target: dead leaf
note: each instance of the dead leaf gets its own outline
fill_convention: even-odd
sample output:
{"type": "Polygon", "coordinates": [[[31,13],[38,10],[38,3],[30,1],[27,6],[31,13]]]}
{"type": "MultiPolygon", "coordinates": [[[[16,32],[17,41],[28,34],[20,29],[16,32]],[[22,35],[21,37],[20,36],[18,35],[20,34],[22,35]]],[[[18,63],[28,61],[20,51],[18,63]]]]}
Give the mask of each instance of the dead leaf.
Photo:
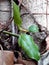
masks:
{"type": "Polygon", "coordinates": [[[49,35],[46,39],[46,45],[47,43],[46,50],[49,50],[49,35]]]}
{"type": "Polygon", "coordinates": [[[19,51],[19,56],[17,60],[18,65],[19,64],[26,65],[37,65],[37,62],[33,60],[29,59],[31,60],[26,60],[22,59],[22,56],[20,52],[19,51]]]}
{"type": "Polygon", "coordinates": [[[13,64],[16,65],[24,65],[22,64],[13,64]]]}
{"type": "Polygon", "coordinates": [[[22,64],[25,65],[25,63],[22,58],[22,56],[20,52],[18,52],[19,54],[19,58],[18,56],[17,62],[18,64],[22,64]]]}
{"type": "Polygon", "coordinates": [[[14,61],[14,55],[12,51],[3,51],[3,53],[0,49],[0,65],[13,65],[14,61]]]}

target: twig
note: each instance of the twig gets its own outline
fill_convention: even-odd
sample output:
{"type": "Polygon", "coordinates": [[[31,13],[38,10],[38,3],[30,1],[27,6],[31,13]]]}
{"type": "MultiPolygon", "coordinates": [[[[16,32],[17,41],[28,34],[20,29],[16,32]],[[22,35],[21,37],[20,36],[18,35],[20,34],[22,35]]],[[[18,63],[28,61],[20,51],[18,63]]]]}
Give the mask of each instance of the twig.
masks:
{"type": "Polygon", "coordinates": [[[10,10],[0,10],[0,12],[10,12],[10,10]]]}
{"type": "Polygon", "coordinates": [[[19,2],[19,7],[21,5],[23,0],[18,0],[19,2]]]}
{"type": "Polygon", "coordinates": [[[21,14],[21,18],[22,16],[30,14],[28,12],[26,13],[27,12],[21,14]]]}
{"type": "Polygon", "coordinates": [[[13,19],[14,18],[10,18],[6,23],[7,24],[1,25],[3,24],[0,24],[2,27],[1,26],[2,30],[1,28],[0,33],[1,35],[2,31],[6,30],[11,23],[13,19]]]}
{"type": "MultiPolygon", "coordinates": [[[[15,27],[14,22],[13,20],[11,24],[12,26],[12,33],[15,34],[15,27]]],[[[15,38],[16,37],[12,36],[12,43],[14,46],[15,42],[15,38]]]]}
{"type": "Polygon", "coordinates": [[[41,55],[45,53],[47,50],[45,48],[45,50],[41,52],[41,55]]]}
{"type": "Polygon", "coordinates": [[[31,13],[26,7],[23,2],[22,4],[20,5],[26,9],[24,10],[28,10],[27,11],[34,20],[34,21],[39,27],[39,28],[43,27],[44,28],[47,30],[47,28],[38,23],[35,19],[32,12],[32,15],[31,13]]]}
{"type": "MultiPolygon", "coordinates": [[[[11,24],[11,30],[12,28],[11,32],[14,34],[15,34],[15,30],[14,19],[11,24]]],[[[15,37],[13,35],[12,38],[12,43],[14,49],[15,40],[15,37]]],[[[13,0],[11,0],[11,3],[13,9],[13,0]]],[[[12,9],[12,14],[11,14],[13,17],[13,11],[12,9]]]]}
{"type": "Polygon", "coordinates": [[[4,26],[4,29],[6,29],[11,23],[13,19],[13,17],[11,17],[6,23],[4,26]]]}

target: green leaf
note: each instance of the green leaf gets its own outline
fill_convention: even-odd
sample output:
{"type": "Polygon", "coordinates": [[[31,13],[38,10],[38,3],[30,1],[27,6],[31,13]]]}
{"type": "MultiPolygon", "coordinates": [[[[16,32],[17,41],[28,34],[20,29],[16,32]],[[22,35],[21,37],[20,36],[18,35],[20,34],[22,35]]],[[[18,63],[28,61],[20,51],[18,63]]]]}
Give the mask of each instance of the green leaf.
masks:
{"type": "Polygon", "coordinates": [[[29,58],[34,59],[38,61],[40,58],[39,48],[38,47],[35,43],[33,39],[30,35],[25,34],[21,34],[19,37],[18,42],[19,45],[29,58]]]}
{"type": "Polygon", "coordinates": [[[29,27],[29,31],[34,33],[39,32],[39,29],[37,25],[34,24],[29,27]]]}
{"type": "Polygon", "coordinates": [[[13,3],[13,11],[14,21],[17,26],[21,26],[22,22],[22,20],[20,16],[19,7],[14,1],[13,3]]]}

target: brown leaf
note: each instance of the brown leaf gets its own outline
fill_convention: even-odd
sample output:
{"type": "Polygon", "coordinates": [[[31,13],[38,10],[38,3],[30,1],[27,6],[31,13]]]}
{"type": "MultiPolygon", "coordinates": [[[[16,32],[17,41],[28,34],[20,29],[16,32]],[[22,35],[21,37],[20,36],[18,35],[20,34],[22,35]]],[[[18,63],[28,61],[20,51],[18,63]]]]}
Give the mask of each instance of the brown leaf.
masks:
{"type": "Polygon", "coordinates": [[[29,59],[31,60],[23,60],[22,57],[21,53],[19,51],[19,56],[17,60],[18,65],[19,64],[26,65],[37,65],[37,62],[34,60],[29,59]]]}
{"type": "Polygon", "coordinates": [[[3,65],[1,64],[6,65],[13,65],[14,61],[14,56],[13,52],[9,51],[3,51],[3,53],[0,49],[0,65],[3,65]]]}
{"type": "Polygon", "coordinates": [[[13,64],[16,65],[24,65],[22,64],[13,64]]]}
{"type": "Polygon", "coordinates": [[[25,65],[25,63],[22,58],[22,56],[20,52],[18,52],[19,54],[19,58],[18,56],[17,62],[18,64],[22,64],[25,65]]]}
{"type": "Polygon", "coordinates": [[[49,50],[49,35],[46,39],[46,45],[47,43],[46,50],[49,50]]]}

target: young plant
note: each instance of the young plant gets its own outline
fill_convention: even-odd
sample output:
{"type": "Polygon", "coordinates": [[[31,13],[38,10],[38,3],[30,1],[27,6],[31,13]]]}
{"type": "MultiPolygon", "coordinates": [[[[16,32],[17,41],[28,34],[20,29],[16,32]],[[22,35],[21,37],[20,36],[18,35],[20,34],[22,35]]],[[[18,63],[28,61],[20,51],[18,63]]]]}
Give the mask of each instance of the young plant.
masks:
{"type": "MultiPolygon", "coordinates": [[[[21,48],[26,54],[29,58],[34,59],[37,61],[40,59],[40,54],[38,46],[36,45],[33,39],[30,35],[23,33],[25,34],[21,33],[20,35],[11,33],[12,32],[3,31],[3,33],[8,34],[13,36],[18,37],[18,43],[21,48]]],[[[21,27],[22,23],[22,19],[21,19],[19,10],[19,6],[15,4],[17,3],[13,2],[13,10],[14,20],[15,24],[19,27],[21,27]]],[[[34,26],[32,26],[28,29],[32,31],[30,32],[34,31],[32,32],[38,32],[38,27],[36,31],[36,28],[35,30],[36,26],[35,27],[34,29],[34,26]]]]}
{"type": "Polygon", "coordinates": [[[21,48],[26,54],[28,57],[37,61],[40,59],[40,54],[38,46],[36,45],[32,37],[29,35],[25,33],[21,33],[20,35],[11,33],[6,31],[3,31],[3,33],[8,34],[13,36],[18,37],[18,43],[21,48]]]}

